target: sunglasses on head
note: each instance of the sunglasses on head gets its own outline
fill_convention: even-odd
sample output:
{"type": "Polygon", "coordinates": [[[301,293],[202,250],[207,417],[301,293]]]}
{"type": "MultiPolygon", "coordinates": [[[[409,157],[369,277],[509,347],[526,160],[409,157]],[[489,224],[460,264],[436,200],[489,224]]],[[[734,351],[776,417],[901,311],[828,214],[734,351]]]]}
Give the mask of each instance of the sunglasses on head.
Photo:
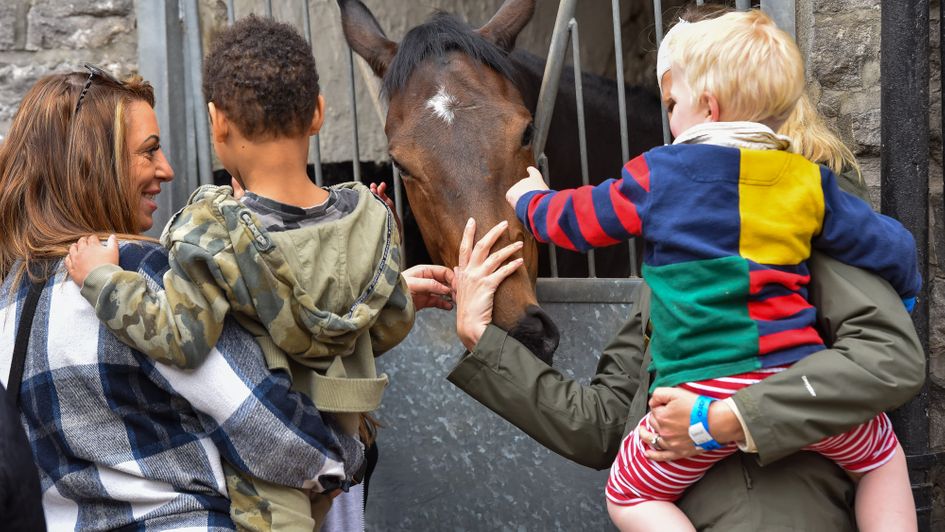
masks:
{"type": "Polygon", "coordinates": [[[84,66],[90,73],[78,98],[75,108],[74,115],[77,114],[82,104],[85,97],[93,82],[93,79],[97,76],[101,79],[119,86],[124,86],[124,83],[119,80],[103,69],[95,65],[85,63],[84,66]]]}

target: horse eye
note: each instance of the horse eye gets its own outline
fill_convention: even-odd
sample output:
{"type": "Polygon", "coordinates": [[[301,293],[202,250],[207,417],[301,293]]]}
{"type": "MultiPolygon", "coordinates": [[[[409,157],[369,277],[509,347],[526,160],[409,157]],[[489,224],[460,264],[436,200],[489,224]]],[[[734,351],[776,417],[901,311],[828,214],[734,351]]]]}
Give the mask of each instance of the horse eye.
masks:
{"type": "Polygon", "coordinates": [[[534,133],[534,127],[533,123],[529,123],[523,132],[521,145],[524,147],[530,145],[533,139],[534,133]]]}
{"type": "Polygon", "coordinates": [[[392,164],[402,176],[409,176],[409,174],[397,160],[391,156],[390,159],[392,163],[392,164]]]}

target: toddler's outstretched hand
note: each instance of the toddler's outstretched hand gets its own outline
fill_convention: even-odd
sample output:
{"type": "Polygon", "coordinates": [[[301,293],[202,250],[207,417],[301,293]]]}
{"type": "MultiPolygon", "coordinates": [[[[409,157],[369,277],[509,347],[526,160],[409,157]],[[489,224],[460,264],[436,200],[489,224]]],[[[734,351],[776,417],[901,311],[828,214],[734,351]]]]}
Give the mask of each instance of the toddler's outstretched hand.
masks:
{"type": "Polygon", "coordinates": [[[116,235],[111,235],[103,246],[98,237],[91,235],[80,239],[70,246],[69,253],[65,259],[65,264],[68,272],[73,281],[81,288],[89,273],[97,267],[107,264],[118,264],[119,253],[116,235]]]}
{"type": "Polygon", "coordinates": [[[519,199],[528,192],[543,190],[548,190],[548,187],[539,171],[534,167],[529,166],[528,169],[529,176],[519,181],[508,190],[505,197],[507,201],[514,209],[519,199]]]}

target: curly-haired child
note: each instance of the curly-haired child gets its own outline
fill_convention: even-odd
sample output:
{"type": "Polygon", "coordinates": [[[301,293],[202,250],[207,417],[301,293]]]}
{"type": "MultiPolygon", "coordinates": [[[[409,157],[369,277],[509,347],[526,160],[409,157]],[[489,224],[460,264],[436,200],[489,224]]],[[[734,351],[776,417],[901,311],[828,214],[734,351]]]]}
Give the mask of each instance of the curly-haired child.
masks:
{"type": "MultiPolygon", "coordinates": [[[[321,412],[331,412],[348,434],[356,434],[370,411],[377,408],[389,379],[376,373],[374,358],[403,340],[413,324],[414,306],[401,272],[402,256],[399,232],[389,207],[366,187],[356,182],[323,189],[311,182],[306,171],[309,139],[322,125],[324,109],[314,58],[307,42],[288,25],[250,15],[218,34],[204,64],[204,86],[216,154],[233,179],[237,194],[230,187],[200,186],[187,205],[170,220],[160,240],[169,250],[170,271],[164,277],[165,290],[155,290],[142,276],[116,267],[118,253],[112,242],[102,247],[95,238],[81,240],[70,250],[69,273],[105,325],[125,342],[158,361],[189,369],[199,366],[218,339],[224,320],[230,315],[258,338],[270,369],[289,371],[296,389],[307,393],[321,412]]],[[[308,493],[309,486],[282,487],[253,478],[224,463],[233,519],[240,529],[313,530],[326,507],[327,493],[349,486],[320,486],[326,495],[308,493]]],[[[226,394],[231,383],[207,383],[207,394],[226,394]]],[[[282,455],[271,460],[293,460],[282,455]]]]}

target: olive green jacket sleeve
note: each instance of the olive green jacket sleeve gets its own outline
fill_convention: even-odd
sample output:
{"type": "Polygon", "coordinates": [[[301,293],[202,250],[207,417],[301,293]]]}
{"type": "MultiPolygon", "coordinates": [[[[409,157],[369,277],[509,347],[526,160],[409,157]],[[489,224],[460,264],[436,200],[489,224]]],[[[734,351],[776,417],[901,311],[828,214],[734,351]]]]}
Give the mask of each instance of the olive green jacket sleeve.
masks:
{"type": "MultiPolygon", "coordinates": [[[[770,463],[818,440],[844,431],[910,399],[924,379],[924,357],[911,322],[895,292],[880,278],[823,256],[812,258],[812,300],[822,313],[820,324],[835,347],[811,355],[788,370],[737,393],[733,397],[757,445],[762,463],[770,463]],[[816,393],[812,397],[805,383],[804,376],[816,393]]],[[[648,375],[640,368],[648,366],[642,332],[648,311],[649,290],[641,284],[630,317],[600,357],[596,375],[589,386],[583,386],[540,361],[529,350],[495,326],[490,325],[473,351],[463,357],[447,378],[459,388],[555,452],[582,465],[602,469],[611,465],[626,427],[637,422],[645,409],[648,375]]]]}
{"type": "Polygon", "coordinates": [[[821,330],[830,349],[816,353],[800,361],[787,370],[736,393],[733,398],[757,446],[761,463],[766,464],[792,453],[827,436],[841,433],[874,417],[877,413],[895,408],[905,403],[919,391],[925,377],[925,357],[912,323],[898,296],[889,285],[878,277],[822,255],[815,255],[810,262],[812,281],[810,293],[812,302],[819,311],[821,330]]]}
{"type": "Polygon", "coordinates": [[[600,356],[596,374],[587,387],[564,376],[538,359],[525,347],[501,329],[493,325],[488,326],[474,350],[464,356],[448,377],[449,381],[551,450],[579,464],[597,469],[609,468],[619,448],[632,402],[642,411],[645,404],[647,385],[640,386],[640,379],[648,377],[643,369],[644,341],[640,332],[645,328],[644,319],[648,314],[648,298],[640,296],[642,283],[633,297],[635,302],[628,320],[600,356]]]}

